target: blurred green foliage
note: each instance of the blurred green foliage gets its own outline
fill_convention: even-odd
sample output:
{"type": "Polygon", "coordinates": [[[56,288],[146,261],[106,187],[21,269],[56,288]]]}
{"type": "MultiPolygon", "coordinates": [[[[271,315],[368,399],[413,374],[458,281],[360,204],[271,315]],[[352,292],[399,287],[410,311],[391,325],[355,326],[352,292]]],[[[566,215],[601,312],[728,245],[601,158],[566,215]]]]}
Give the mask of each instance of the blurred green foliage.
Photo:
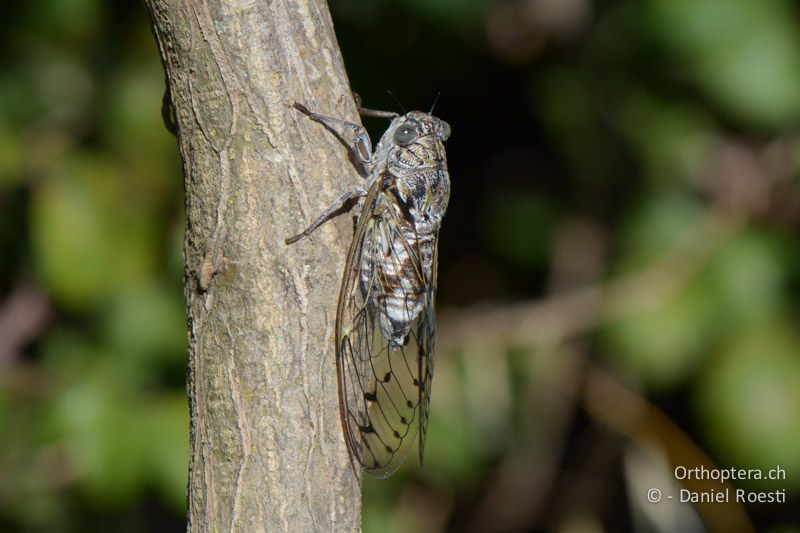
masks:
{"type": "MultiPolygon", "coordinates": [[[[719,466],[787,468],[790,497],[796,506],[800,482],[800,335],[800,268],[796,240],[800,217],[800,11],[790,0],[563,0],[444,1],[382,0],[367,2],[330,2],[351,83],[371,107],[394,107],[384,89],[392,89],[407,106],[427,109],[439,89],[443,94],[436,111],[454,126],[448,152],[455,189],[441,239],[440,304],[443,316],[479,298],[500,302],[547,297],[561,290],[621,280],[644,280],[601,306],[600,317],[579,340],[586,357],[614,369],[671,415],[719,466]],[[577,224],[589,232],[581,240],[568,230],[577,224]]],[[[82,0],[40,0],[7,7],[0,42],[0,309],[7,309],[16,293],[26,297],[16,316],[28,318],[36,334],[0,352],[0,529],[34,531],[176,530],[183,526],[188,448],[188,408],[185,395],[186,330],[181,291],[182,183],[176,143],[160,121],[164,77],[143,8],[137,4],[82,0]]],[[[411,464],[387,481],[365,483],[364,531],[456,530],[506,512],[489,495],[539,494],[525,484],[585,456],[590,422],[570,423],[574,400],[551,388],[550,376],[570,375],[563,350],[574,338],[555,345],[516,341],[470,345],[439,355],[425,468],[411,464]]],[[[764,528],[800,523],[784,506],[757,510],[757,525],[764,528]]],[[[377,134],[384,123],[367,123],[377,134]]]]}
{"type": "Polygon", "coordinates": [[[176,143],[162,126],[159,108],[164,78],[142,6],[112,5],[98,0],[52,0],[17,4],[4,16],[4,45],[0,60],[0,204],[4,209],[0,267],[3,295],[12,295],[19,286],[32,284],[47,298],[49,318],[32,347],[0,362],[0,528],[31,531],[144,530],[154,523],[143,510],[155,504],[171,517],[164,524],[180,525],[183,519],[188,458],[188,421],[184,379],[186,329],[181,286],[182,188],[176,143]]]}

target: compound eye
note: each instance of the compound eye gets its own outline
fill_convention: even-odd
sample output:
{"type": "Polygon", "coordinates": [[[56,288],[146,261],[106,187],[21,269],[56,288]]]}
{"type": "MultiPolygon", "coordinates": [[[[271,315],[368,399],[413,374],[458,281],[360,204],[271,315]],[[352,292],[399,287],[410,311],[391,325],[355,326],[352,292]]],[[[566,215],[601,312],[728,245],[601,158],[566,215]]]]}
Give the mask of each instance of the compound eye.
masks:
{"type": "Polygon", "coordinates": [[[450,125],[446,122],[442,120],[440,120],[440,137],[443,141],[448,139],[451,133],[451,129],[450,125]]]}
{"type": "Polygon", "coordinates": [[[418,134],[416,129],[413,125],[409,124],[403,124],[395,131],[394,135],[394,139],[398,144],[403,145],[407,144],[417,138],[418,134]]]}

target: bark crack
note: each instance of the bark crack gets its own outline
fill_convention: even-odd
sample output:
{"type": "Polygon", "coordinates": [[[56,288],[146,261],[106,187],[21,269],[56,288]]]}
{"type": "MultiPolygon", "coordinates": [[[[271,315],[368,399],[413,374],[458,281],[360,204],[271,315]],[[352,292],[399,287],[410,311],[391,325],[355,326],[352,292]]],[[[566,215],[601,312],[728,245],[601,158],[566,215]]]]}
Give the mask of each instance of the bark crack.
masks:
{"type": "Polygon", "coordinates": [[[242,450],[242,457],[236,479],[236,484],[231,522],[231,530],[235,529],[239,519],[241,500],[241,492],[244,485],[242,478],[250,463],[251,447],[251,432],[242,395],[236,364],[235,336],[228,325],[228,336],[230,347],[227,374],[231,392],[231,397],[234,403],[242,450]]]}
{"type": "Polygon", "coordinates": [[[193,4],[195,8],[194,13],[202,35],[208,45],[220,74],[231,106],[231,114],[230,129],[221,149],[226,149],[234,138],[237,131],[237,122],[240,111],[237,93],[241,94],[237,78],[232,70],[229,59],[214,27],[207,3],[203,0],[193,4]]]}

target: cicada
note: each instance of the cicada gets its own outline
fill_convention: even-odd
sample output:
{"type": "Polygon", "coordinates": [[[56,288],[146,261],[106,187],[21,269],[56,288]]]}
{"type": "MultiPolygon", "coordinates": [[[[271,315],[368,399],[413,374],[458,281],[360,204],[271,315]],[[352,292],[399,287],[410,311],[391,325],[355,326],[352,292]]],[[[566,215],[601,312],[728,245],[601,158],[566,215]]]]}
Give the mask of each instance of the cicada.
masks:
{"type": "Polygon", "coordinates": [[[330,131],[350,151],[350,159],[365,182],[347,190],[301,233],[285,240],[288,245],[310,234],[323,223],[358,206],[353,237],[346,259],[338,301],[335,329],[335,347],[340,414],[344,437],[354,467],[359,465],[376,477],[387,477],[401,465],[418,434],[420,462],[423,458],[428,420],[435,351],[435,315],[434,302],[437,284],[438,244],[439,229],[449,201],[450,183],[443,142],[450,136],[450,125],[428,112],[414,111],[402,114],[358,108],[361,114],[388,118],[392,121],[373,152],[367,131],[357,124],[311,112],[303,105],[294,103],[295,108],[330,131]]]}

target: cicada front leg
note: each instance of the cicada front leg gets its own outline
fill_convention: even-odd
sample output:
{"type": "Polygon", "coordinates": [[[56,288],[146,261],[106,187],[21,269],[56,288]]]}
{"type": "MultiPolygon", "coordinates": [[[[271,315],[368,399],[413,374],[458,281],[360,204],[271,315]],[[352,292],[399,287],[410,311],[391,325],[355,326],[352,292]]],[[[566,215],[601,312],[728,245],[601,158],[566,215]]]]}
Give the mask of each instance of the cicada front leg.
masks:
{"type": "Polygon", "coordinates": [[[338,141],[346,147],[349,153],[351,162],[362,177],[367,177],[370,173],[369,163],[372,159],[372,145],[368,134],[364,128],[358,124],[340,119],[319,114],[311,111],[302,104],[295,102],[293,107],[320,124],[327,130],[336,137],[338,141]],[[349,132],[350,138],[343,135],[342,131],[349,132]]]}
{"type": "Polygon", "coordinates": [[[376,110],[363,107],[362,104],[360,95],[357,93],[353,93],[353,95],[359,115],[363,116],[367,116],[379,118],[384,118],[393,119],[399,117],[398,113],[390,111],[376,110]]]}

